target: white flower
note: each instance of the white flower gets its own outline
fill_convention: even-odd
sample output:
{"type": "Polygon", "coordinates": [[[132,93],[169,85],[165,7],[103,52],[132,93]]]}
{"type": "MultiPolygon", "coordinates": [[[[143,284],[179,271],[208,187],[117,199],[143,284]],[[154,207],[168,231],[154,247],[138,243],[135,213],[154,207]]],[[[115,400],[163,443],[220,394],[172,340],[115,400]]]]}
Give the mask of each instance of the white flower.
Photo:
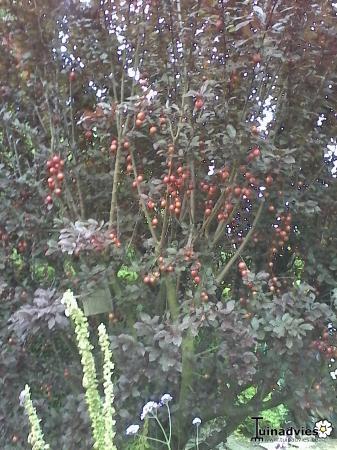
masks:
{"type": "Polygon", "coordinates": [[[137,434],[138,431],[140,427],[138,426],[140,425],[131,425],[127,428],[126,433],[126,435],[133,435],[137,434]]]}
{"type": "Polygon", "coordinates": [[[333,380],[336,380],[337,378],[337,369],[331,372],[330,373],[331,376],[333,380]]]}
{"type": "Polygon", "coordinates": [[[19,396],[19,400],[20,406],[24,406],[25,401],[26,391],[25,390],[21,391],[21,392],[19,396]]]}
{"type": "Polygon", "coordinates": [[[316,430],[318,433],[318,437],[322,438],[326,438],[328,436],[332,433],[332,424],[327,420],[323,420],[316,422],[314,430],[316,430]]]}
{"type": "Polygon", "coordinates": [[[70,315],[70,313],[72,309],[76,309],[78,307],[76,299],[73,294],[70,290],[67,290],[64,294],[61,300],[61,302],[65,307],[65,314],[68,318],[70,315]]]}
{"type": "Polygon", "coordinates": [[[166,405],[172,400],[172,396],[169,394],[164,394],[161,398],[160,402],[162,405],[166,405]]]}
{"type": "Polygon", "coordinates": [[[198,427],[201,423],[201,419],[199,417],[195,417],[192,422],[192,424],[198,427]]]}
{"type": "Polygon", "coordinates": [[[141,420],[144,420],[149,414],[153,413],[159,408],[159,404],[155,402],[151,401],[144,405],[141,415],[141,420]]]}

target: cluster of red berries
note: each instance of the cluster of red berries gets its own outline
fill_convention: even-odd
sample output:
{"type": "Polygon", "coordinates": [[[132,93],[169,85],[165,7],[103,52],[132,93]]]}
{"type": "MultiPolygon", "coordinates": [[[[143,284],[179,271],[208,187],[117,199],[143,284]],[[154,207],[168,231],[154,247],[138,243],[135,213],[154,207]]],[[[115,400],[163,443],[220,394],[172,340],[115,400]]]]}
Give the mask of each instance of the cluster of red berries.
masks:
{"type": "Polygon", "coordinates": [[[259,179],[254,176],[250,171],[245,171],[243,174],[244,177],[252,187],[258,187],[259,185],[259,179]]]}
{"type": "Polygon", "coordinates": [[[138,174],[135,180],[133,181],[132,186],[135,190],[136,189],[138,185],[144,181],[144,178],[142,174],[138,174]]]}
{"type": "Polygon", "coordinates": [[[150,199],[148,200],[146,205],[149,210],[153,210],[155,207],[155,202],[152,200],[150,199]]]}
{"type": "Polygon", "coordinates": [[[122,320],[122,319],[119,313],[117,312],[110,312],[108,315],[109,322],[114,325],[118,323],[118,322],[122,320]]]}
{"type": "Polygon", "coordinates": [[[221,180],[225,182],[229,178],[230,174],[229,169],[225,167],[221,169],[217,172],[217,175],[221,180]]]}
{"type": "Polygon", "coordinates": [[[337,357],[337,348],[336,346],[331,344],[329,341],[330,336],[328,331],[324,331],[322,334],[321,338],[316,340],[312,341],[311,346],[312,348],[316,349],[323,355],[327,358],[330,358],[337,357]]]}
{"type": "Polygon", "coordinates": [[[286,285],[286,281],[284,280],[283,284],[278,278],[274,276],[275,277],[270,278],[270,279],[268,282],[269,289],[271,292],[275,292],[280,295],[281,291],[282,284],[286,285]]]}
{"type": "Polygon", "coordinates": [[[50,206],[53,202],[52,194],[58,197],[60,197],[62,193],[62,185],[64,178],[63,168],[65,163],[63,159],[61,159],[59,155],[53,155],[51,159],[48,160],[46,165],[47,167],[47,172],[49,176],[47,181],[49,189],[51,193],[45,199],[45,203],[50,206]]]}
{"type": "MultiPolygon", "coordinates": [[[[287,213],[289,214],[281,214],[277,228],[275,228],[276,238],[279,240],[273,239],[272,244],[271,252],[273,255],[277,253],[278,248],[276,247],[282,247],[289,239],[289,235],[291,231],[291,227],[292,217],[291,213],[287,213]]],[[[272,266],[274,265],[269,263],[269,267],[274,267],[272,266]]]]}
{"type": "Polygon", "coordinates": [[[199,273],[201,267],[201,263],[199,261],[195,261],[197,262],[191,267],[190,273],[193,279],[196,284],[200,284],[201,280],[199,273]]]}
{"type": "Polygon", "coordinates": [[[275,232],[279,239],[279,245],[282,245],[289,240],[289,236],[291,229],[291,225],[292,217],[290,213],[287,215],[281,215],[280,218],[281,224],[276,228],[275,232]]]}
{"type": "Polygon", "coordinates": [[[109,233],[109,238],[113,241],[111,242],[119,248],[120,246],[121,248],[121,243],[117,236],[116,232],[113,231],[109,233]]]}
{"type": "Polygon", "coordinates": [[[202,181],[200,183],[200,187],[202,191],[208,194],[208,197],[212,197],[216,194],[217,190],[217,187],[214,185],[206,183],[208,182],[202,181]]]}
{"type": "Polygon", "coordinates": [[[249,271],[245,262],[244,261],[240,261],[238,264],[238,268],[241,275],[241,277],[246,279],[248,275],[249,271]]]}
{"type": "Polygon", "coordinates": [[[258,147],[254,147],[249,153],[247,157],[247,162],[250,162],[255,159],[259,157],[261,153],[260,149],[258,147]]]}
{"type": "Polygon", "coordinates": [[[24,253],[26,251],[27,247],[27,242],[24,240],[20,240],[18,244],[18,250],[20,253],[24,253]]]}
{"type": "MultiPolygon", "coordinates": [[[[136,128],[139,128],[143,126],[145,122],[146,117],[146,113],[143,111],[139,111],[141,112],[137,113],[135,123],[136,128]]],[[[153,124],[151,124],[149,128],[149,134],[152,136],[156,134],[157,132],[157,127],[153,124]]],[[[166,124],[166,120],[164,116],[162,114],[159,118],[159,124],[162,126],[166,124]]]]}
{"type": "Polygon", "coordinates": [[[132,158],[130,154],[128,154],[126,158],[126,162],[127,164],[126,169],[129,174],[133,171],[132,158]]]}
{"type": "Polygon", "coordinates": [[[169,264],[165,264],[165,262],[163,256],[158,257],[159,267],[160,272],[174,273],[174,263],[172,262],[167,263],[169,264]]]}
{"type": "Polygon", "coordinates": [[[140,128],[144,123],[146,116],[145,112],[143,111],[142,111],[137,114],[135,124],[137,128],[140,128]]]}
{"type": "Polygon", "coordinates": [[[212,199],[209,199],[204,202],[204,213],[205,217],[207,217],[211,215],[214,203],[212,199]]]}
{"type": "Polygon", "coordinates": [[[117,149],[118,143],[116,139],[113,139],[110,146],[110,153],[113,155],[115,155],[117,151],[117,149]]]}
{"type": "MultiPolygon", "coordinates": [[[[180,215],[182,203],[181,198],[181,190],[184,185],[186,180],[190,177],[190,172],[186,168],[186,170],[180,165],[175,172],[172,170],[167,174],[163,176],[163,181],[167,186],[168,197],[169,203],[168,208],[171,214],[180,215]]],[[[166,208],[167,202],[165,198],[162,197],[160,205],[162,208],[166,208]]],[[[190,183],[186,192],[189,196],[193,187],[190,183]]],[[[174,151],[174,147],[170,145],[168,150],[170,155],[174,151]]]]}
{"type": "Polygon", "coordinates": [[[143,280],[145,284],[153,285],[160,277],[160,275],[159,271],[155,271],[155,272],[148,274],[144,276],[143,280]]]}

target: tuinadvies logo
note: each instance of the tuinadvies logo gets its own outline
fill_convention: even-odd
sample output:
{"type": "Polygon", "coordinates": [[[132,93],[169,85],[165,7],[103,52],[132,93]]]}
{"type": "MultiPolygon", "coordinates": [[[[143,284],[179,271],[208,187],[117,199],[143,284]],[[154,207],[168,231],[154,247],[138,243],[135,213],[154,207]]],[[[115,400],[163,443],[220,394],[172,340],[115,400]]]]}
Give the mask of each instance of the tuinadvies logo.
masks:
{"type": "Polygon", "coordinates": [[[297,428],[293,427],[285,428],[275,428],[265,427],[261,428],[259,424],[259,420],[263,420],[263,416],[255,416],[250,418],[255,420],[255,436],[251,437],[251,441],[259,442],[263,442],[265,437],[274,437],[285,436],[298,438],[303,437],[309,437],[309,436],[321,438],[325,438],[331,435],[333,429],[332,425],[329,421],[325,419],[317,421],[314,428],[303,427],[297,428]]]}

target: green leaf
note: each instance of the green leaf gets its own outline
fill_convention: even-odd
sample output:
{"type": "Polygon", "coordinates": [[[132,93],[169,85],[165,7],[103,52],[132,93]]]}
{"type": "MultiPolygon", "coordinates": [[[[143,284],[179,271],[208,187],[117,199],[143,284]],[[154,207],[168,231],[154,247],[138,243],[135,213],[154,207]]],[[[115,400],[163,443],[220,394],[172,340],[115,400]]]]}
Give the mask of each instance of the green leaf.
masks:
{"type": "Polygon", "coordinates": [[[226,130],[229,136],[233,139],[235,138],[237,133],[235,128],[230,124],[228,124],[226,128],[226,130]]]}
{"type": "Polygon", "coordinates": [[[294,157],[289,155],[288,155],[283,158],[283,162],[287,164],[292,164],[296,163],[296,161],[294,157]]]}
{"type": "Polygon", "coordinates": [[[251,321],[251,325],[254,330],[257,331],[259,327],[259,321],[260,323],[259,319],[255,318],[257,317],[252,317],[254,318],[251,321]]]}

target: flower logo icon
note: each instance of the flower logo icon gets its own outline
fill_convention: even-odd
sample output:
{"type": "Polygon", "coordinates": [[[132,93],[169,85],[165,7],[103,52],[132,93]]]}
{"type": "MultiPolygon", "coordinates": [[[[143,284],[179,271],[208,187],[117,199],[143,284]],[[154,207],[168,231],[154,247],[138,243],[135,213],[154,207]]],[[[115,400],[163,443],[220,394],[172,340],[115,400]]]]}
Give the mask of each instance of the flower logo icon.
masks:
{"type": "Polygon", "coordinates": [[[325,438],[331,434],[332,432],[332,424],[327,420],[321,420],[317,422],[316,422],[314,430],[318,432],[318,437],[321,438],[325,438]]]}

